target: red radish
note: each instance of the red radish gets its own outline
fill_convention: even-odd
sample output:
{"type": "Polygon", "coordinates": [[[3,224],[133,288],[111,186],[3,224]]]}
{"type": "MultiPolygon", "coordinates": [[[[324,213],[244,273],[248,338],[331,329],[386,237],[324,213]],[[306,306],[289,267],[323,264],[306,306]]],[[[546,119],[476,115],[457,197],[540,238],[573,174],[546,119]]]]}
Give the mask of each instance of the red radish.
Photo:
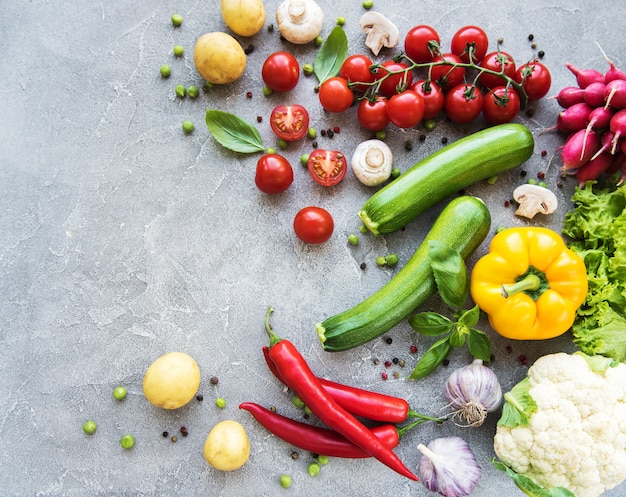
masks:
{"type": "Polygon", "coordinates": [[[606,151],[610,151],[615,134],[611,130],[606,130],[601,134],[600,139],[600,146],[598,150],[594,156],[592,156],[590,160],[594,159],[600,154],[606,151]]]}
{"type": "Polygon", "coordinates": [[[558,114],[557,121],[557,129],[564,130],[569,133],[573,131],[577,131],[586,128],[589,122],[589,118],[590,114],[593,110],[593,108],[583,101],[582,103],[575,104],[565,109],[558,114]]]}
{"type": "Polygon", "coordinates": [[[620,170],[623,163],[626,158],[626,157],[623,153],[619,153],[615,155],[614,154],[614,159],[611,165],[606,171],[606,175],[608,176],[612,175],[620,170]]]}
{"type": "Polygon", "coordinates": [[[578,87],[572,86],[561,89],[557,95],[553,97],[549,97],[549,99],[556,98],[559,105],[563,108],[567,108],[575,104],[584,102],[584,90],[578,87]]]}
{"type": "Polygon", "coordinates": [[[612,141],[612,146],[611,153],[614,154],[617,149],[618,143],[621,137],[626,134],[626,109],[622,109],[615,113],[611,119],[610,124],[610,130],[615,134],[612,141]]]}
{"type": "Polygon", "coordinates": [[[605,83],[607,84],[612,81],[617,80],[626,80],[626,73],[617,68],[613,62],[609,59],[604,51],[600,45],[596,42],[603,56],[609,65],[609,69],[605,73],[605,83]]]}
{"type": "Polygon", "coordinates": [[[584,90],[584,101],[589,105],[593,107],[599,107],[605,105],[605,88],[606,86],[604,82],[595,82],[588,85],[584,90]]]}
{"type": "Polygon", "coordinates": [[[604,91],[605,107],[607,108],[610,106],[616,109],[621,109],[626,108],[626,80],[617,79],[606,84],[604,91]]]}
{"type": "Polygon", "coordinates": [[[589,119],[588,128],[594,128],[599,129],[608,128],[612,117],[614,113],[613,109],[607,109],[604,107],[596,107],[591,111],[589,115],[589,119]]]}
{"type": "Polygon", "coordinates": [[[576,169],[576,176],[580,187],[583,187],[586,181],[595,180],[611,166],[615,158],[613,155],[605,152],[576,169]]]}
{"type": "Polygon", "coordinates": [[[572,65],[572,64],[568,62],[564,65],[576,76],[577,83],[579,87],[584,89],[590,84],[594,82],[600,82],[604,83],[606,77],[602,73],[596,70],[592,69],[579,69],[572,65]]]}
{"type": "Polygon", "coordinates": [[[599,149],[600,143],[598,134],[594,131],[586,133],[586,128],[572,133],[567,139],[562,149],[561,153],[564,171],[580,167],[589,161],[599,149]]]}

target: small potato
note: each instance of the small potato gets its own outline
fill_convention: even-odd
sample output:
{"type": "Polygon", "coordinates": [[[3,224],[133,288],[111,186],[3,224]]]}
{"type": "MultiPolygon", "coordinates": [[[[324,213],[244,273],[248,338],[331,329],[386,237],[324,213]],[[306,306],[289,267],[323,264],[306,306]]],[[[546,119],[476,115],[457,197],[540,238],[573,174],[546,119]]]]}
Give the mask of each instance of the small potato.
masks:
{"type": "Polygon", "coordinates": [[[199,74],[207,81],[214,84],[226,84],[231,83],[241,77],[246,67],[246,55],[242,47],[236,39],[227,33],[219,32],[211,32],[203,35],[197,40],[194,51],[194,60],[195,66],[199,74]]]}
{"type": "Polygon", "coordinates": [[[184,406],[195,396],[200,384],[200,370],[195,360],[187,354],[179,352],[170,352],[156,359],[148,368],[143,378],[143,389],[146,399],[155,406],[170,410],[184,406]]]}
{"type": "Polygon", "coordinates": [[[221,0],[221,9],[222,17],[227,27],[240,36],[252,36],[259,32],[265,23],[266,17],[266,12],[262,0],[221,0]]]}
{"type": "Polygon", "coordinates": [[[203,452],[204,458],[210,465],[219,470],[230,471],[237,469],[244,465],[248,459],[250,454],[250,445],[248,437],[244,427],[236,421],[232,420],[225,420],[215,425],[210,432],[205,442],[203,452]]]}

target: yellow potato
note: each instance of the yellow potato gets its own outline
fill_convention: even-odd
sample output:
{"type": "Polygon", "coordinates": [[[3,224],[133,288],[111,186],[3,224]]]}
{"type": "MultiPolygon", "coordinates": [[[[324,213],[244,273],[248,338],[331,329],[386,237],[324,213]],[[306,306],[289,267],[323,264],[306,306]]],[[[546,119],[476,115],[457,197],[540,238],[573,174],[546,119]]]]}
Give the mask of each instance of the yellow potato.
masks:
{"type": "Polygon", "coordinates": [[[143,389],[146,399],[154,405],[166,409],[176,409],[185,405],[196,395],[200,384],[200,370],[195,360],[187,354],[179,352],[170,352],[156,359],[148,368],[143,378],[143,389]]]}
{"type": "Polygon", "coordinates": [[[236,39],[227,33],[219,32],[211,32],[203,35],[197,40],[194,51],[194,60],[195,66],[200,75],[207,81],[214,84],[228,84],[238,79],[244,72],[246,65],[246,55],[242,47],[236,39]]]}
{"type": "Polygon", "coordinates": [[[236,421],[232,420],[225,420],[215,425],[212,429],[207,437],[204,445],[203,454],[206,461],[212,466],[217,469],[225,471],[231,471],[239,468],[245,464],[249,457],[250,453],[250,445],[248,437],[244,427],[236,421]]]}
{"type": "Polygon", "coordinates": [[[221,0],[221,9],[222,17],[227,27],[240,36],[252,36],[259,32],[265,23],[266,17],[265,9],[262,0],[221,0]]]}

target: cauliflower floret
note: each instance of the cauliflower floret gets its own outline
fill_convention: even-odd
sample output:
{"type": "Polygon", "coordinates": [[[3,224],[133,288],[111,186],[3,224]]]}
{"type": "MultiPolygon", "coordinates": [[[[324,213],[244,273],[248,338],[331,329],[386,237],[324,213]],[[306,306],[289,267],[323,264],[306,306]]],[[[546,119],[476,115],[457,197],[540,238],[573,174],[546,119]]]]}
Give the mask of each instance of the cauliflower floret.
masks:
{"type": "MultiPolygon", "coordinates": [[[[526,475],[547,488],[562,486],[575,493],[577,497],[596,497],[605,491],[619,485],[626,477],[626,363],[611,367],[601,359],[596,361],[582,354],[557,353],[542,357],[528,370],[528,394],[530,402],[528,423],[506,421],[503,414],[494,438],[494,450],[502,462],[518,473],[526,475]]],[[[511,403],[518,409],[525,403],[515,401],[511,403]]]]}

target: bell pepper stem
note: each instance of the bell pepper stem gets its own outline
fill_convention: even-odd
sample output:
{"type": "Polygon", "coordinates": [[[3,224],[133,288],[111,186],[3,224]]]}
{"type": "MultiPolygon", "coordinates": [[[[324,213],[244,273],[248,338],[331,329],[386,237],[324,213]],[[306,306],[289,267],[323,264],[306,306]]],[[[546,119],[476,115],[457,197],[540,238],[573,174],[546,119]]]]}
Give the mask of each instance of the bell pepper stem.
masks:
{"type": "Polygon", "coordinates": [[[530,273],[532,274],[527,274],[524,278],[514,283],[502,285],[502,296],[506,298],[517,293],[528,291],[533,291],[539,289],[541,285],[541,279],[537,275],[530,273]]]}

